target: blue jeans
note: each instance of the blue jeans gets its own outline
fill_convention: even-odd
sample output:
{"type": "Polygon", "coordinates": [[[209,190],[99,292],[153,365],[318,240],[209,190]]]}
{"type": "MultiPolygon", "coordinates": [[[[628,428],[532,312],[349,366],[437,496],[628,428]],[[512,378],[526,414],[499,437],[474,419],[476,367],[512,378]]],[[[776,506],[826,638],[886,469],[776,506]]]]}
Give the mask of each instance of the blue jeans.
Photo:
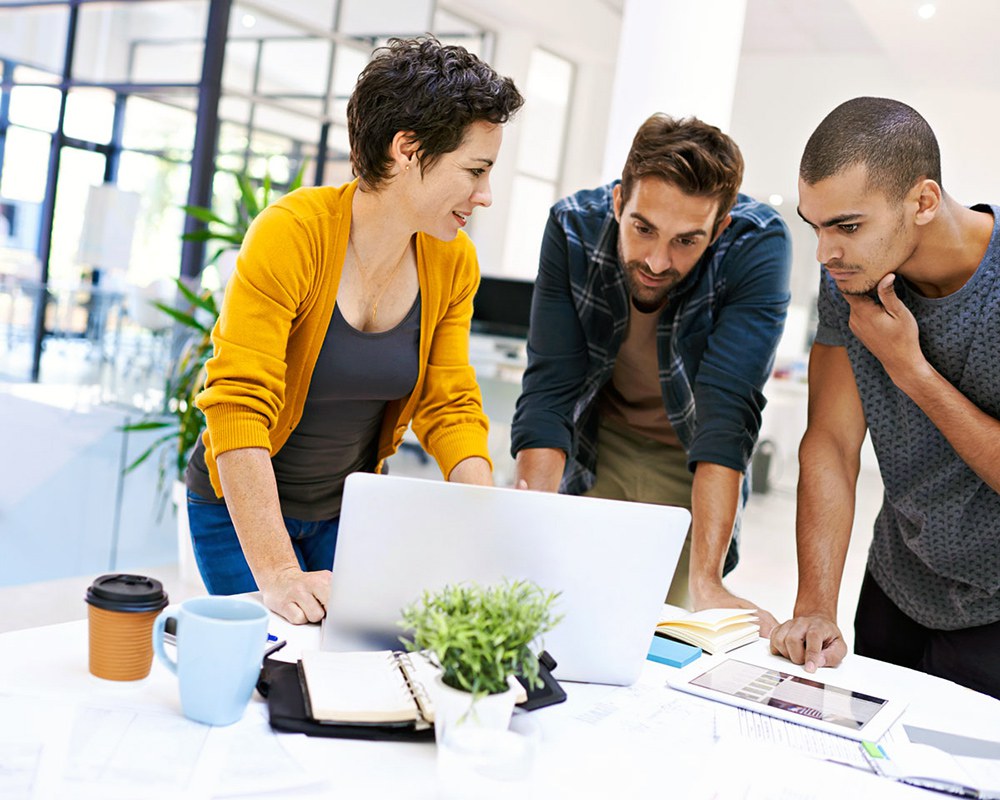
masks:
{"type": "MultiPolygon", "coordinates": [[[[206,587],[211,594],[226,595],[257,591],[258,587],[247,563],[226,504],[212,502],[188,490],[187,495],[187,508],[195,560],[206,587]]],[[[283,519],[301,568],[306,571],[332,570],[340,517],[316,522],[299,520],[285,516],[283,519]]]]}

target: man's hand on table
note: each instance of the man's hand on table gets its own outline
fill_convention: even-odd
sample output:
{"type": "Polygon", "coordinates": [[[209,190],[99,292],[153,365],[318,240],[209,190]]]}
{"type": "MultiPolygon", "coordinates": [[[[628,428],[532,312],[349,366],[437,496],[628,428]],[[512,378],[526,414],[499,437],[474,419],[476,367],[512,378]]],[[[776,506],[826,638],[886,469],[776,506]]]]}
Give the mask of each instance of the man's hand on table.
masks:
{"type": "Polygon", "coordinates": [[[834,621],[822,615],[804,615],[795,617],[775,627],[771,634],[771,653],[783,656],[796,664],[804,665],[806,672],[812,673],[821,667],[837,667],[847,654],[847,647],[840,630],[834,621]]]}

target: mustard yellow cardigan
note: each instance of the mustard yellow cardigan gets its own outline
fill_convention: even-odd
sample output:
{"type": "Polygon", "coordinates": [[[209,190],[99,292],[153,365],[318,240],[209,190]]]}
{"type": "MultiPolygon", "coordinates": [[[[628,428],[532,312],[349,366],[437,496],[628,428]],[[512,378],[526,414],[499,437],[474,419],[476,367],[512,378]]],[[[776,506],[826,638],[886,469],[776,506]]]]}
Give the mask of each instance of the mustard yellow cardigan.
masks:
{"type": "MultiPolygon", "coordinates": [[[[238,448],[261,447],[277,454],[301,419],[312,373],[331,320],[350,232],[352,201],[358,181],[338,187],[303,188],[287,195],[264,210],[250,227],[226,290],[219,319],[213,331],[214,355],[207,363],[207,384],[195,401],[208,420],[204,438],[206,463],[217,495],[222,496],[216,461],[219,453],[238,448]]],[[[388,405],[378,442],[379,463],[398,449],[408,424],[447,477],[458,462],[473,455],[488,459],[487,439],[488,425],[473,368],[469,365],[468,344],[473,300],[480,278],[474,246],[462,231],[453,242],[444,242],[418,232],[416,239],[418,277],[422,303],[418,377],[412,394],[388,405]]]]}

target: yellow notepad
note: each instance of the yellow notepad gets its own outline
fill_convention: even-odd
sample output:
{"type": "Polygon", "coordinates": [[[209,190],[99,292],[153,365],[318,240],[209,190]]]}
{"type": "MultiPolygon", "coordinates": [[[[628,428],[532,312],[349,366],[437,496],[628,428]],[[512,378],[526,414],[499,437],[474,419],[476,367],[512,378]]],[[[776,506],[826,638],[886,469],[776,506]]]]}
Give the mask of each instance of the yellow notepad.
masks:
{"type": "Polygon", "coordinates": [[[759,636],[759,623],[754,609],[709,609],[696,612],[689,612],[681,608],[664,604],[656,631],[683,642],[699,647],[708,654],[724,653],[756,640],[759,636]]]}

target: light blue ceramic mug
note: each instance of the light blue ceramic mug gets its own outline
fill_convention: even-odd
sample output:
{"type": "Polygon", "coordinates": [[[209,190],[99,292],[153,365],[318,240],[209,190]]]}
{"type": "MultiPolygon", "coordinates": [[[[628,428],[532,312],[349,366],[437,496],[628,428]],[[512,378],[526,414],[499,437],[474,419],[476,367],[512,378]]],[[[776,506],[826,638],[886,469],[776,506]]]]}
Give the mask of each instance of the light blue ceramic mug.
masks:
{"type": "Polygon", "coordinates": [[[219,726],[229,725],[240,719],[248,703],[259,676],[267,637],[268,613],[264,605],[245,598],[221,596],[207,596],[186,600],[178,607],[166,608],[155,620],[153,628],[153,646],[158,659],[178,676],[182,709],[186,717],[199,722],[219,726]],[[166,621],[172,617],[176,620],[176,661],[168,656],[164,649],[164,636],[166,621]]]}

